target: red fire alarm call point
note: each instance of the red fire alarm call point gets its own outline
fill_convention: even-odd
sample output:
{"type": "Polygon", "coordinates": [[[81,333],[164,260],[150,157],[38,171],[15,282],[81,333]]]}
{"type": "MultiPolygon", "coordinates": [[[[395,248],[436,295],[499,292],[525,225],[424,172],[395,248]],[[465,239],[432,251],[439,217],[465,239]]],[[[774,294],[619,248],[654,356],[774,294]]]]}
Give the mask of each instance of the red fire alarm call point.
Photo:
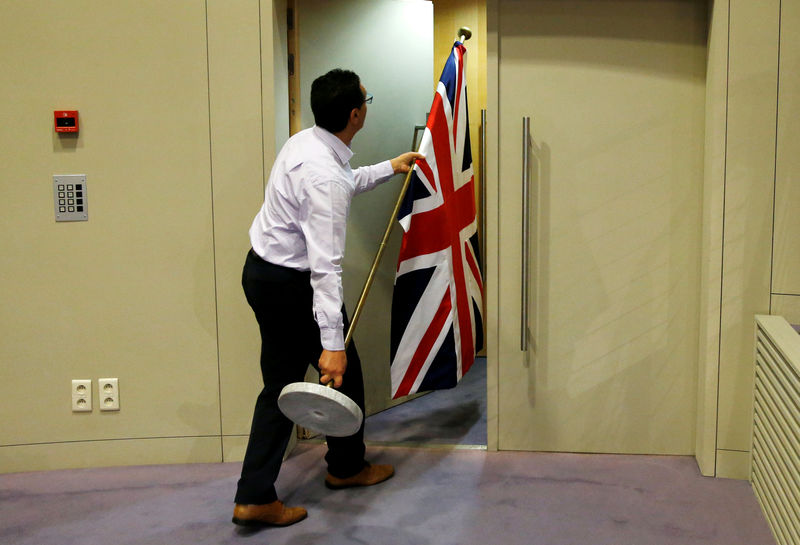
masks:
{"type": "Polygon", "coordinates": [[[55,131],[58,133],[77,133],[79,129],[78,116],[78,111],[54,111],[54,117],[55,131]]]}

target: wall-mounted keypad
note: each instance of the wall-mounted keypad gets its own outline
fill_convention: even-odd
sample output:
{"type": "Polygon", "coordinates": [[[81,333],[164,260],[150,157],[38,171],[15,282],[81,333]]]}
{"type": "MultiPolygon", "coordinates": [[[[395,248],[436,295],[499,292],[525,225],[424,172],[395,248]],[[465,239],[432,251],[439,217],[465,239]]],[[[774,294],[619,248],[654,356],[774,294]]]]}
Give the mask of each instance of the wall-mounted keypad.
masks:
{"type": "Polygon", "coordinates": [[[54,175],[53,180],[54,202],[55,218],[57,222],[64,221],[84,221],[88,220],[88,202],[86,176],[82,174],[76,175],[54,175]]]}

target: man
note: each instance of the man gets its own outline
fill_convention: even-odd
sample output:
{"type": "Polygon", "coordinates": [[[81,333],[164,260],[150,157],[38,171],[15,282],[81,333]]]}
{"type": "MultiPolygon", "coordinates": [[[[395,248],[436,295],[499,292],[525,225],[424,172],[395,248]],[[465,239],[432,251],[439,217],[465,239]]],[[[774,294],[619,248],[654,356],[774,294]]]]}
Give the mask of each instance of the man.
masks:
{"type": "MultiPolygon", "coordinates": [[[[286,384],[303,380],[309,362],[320,371],[322,384],[331,381],[364,410],[364,390],[360,362],[353,343],[344,352],[344,330],[346,319],[343,310],[341,266],[345,245],[346,221],[352,197],[390,179],[394,174],[408,172],[418,153],[406,153],[392,160],[354,170],[350,169],[350,142],[364,124],[370,97],[354,72],[336,69],[314,80],[311,91],[311,105],[316,125],[291,137],[283,147],[272,168],[263,206],[250,227],[251,248],[245,263],[242,281],[245,295],[257,318],[262,339],[261,366],[264,387],[256,402],[250,437],[236,494],[233,523],[244,525],[290,525],[308,516],[303,507],[287,507],[279,500],[274,486],[293,425],[278,409],[277,397],[286,384]]],[[[355,435],[341,438],[328,437],[326,486],[333,488],[374,485],[391,477],[395,471],[391,465],[371,465],[364,460],[363,423],[355,435]]]]}

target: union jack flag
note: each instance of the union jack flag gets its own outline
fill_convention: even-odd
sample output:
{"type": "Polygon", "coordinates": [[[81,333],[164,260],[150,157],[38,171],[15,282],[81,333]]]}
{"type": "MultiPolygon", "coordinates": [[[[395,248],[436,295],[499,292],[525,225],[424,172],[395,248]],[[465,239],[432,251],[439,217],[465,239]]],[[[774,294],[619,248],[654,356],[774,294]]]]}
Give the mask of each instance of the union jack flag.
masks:
{"type": "Polygon", "coordinates": [[[483,346],[483,286],[480,272],[477,227],[464,65],[466,48],[456,40],[440,78],[419,150],[426,158],[416,162],[398,217],[404,231],[393,292],[391,331],[391,364],[392,398],[397,398],[420,391],[450,388],[456,385],[473,364],[475,355],[483,346]]]}

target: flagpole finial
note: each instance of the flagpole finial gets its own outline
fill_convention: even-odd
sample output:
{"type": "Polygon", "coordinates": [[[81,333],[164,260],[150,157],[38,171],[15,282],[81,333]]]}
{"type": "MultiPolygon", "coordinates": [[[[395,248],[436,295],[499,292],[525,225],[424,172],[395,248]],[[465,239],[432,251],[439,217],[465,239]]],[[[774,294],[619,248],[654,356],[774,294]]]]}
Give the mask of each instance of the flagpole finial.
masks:
{"type": "Polygon", "coordinates": [[[462,27],[458,30],[457,34],[459,38],[462,43],[465,41],[470,39],[472,35],[472,32],[470,28],[466,27],[462,27]]]}

